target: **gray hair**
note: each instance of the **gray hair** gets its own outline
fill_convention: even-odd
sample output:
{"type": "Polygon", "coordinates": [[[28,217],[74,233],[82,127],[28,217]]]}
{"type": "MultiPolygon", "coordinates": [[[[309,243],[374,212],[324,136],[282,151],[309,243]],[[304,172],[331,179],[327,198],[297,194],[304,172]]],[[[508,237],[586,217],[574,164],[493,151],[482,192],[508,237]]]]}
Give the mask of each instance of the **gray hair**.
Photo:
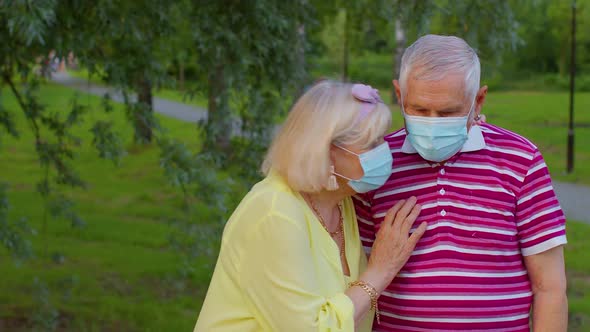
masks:
{"type": "Polygon", "coordinates": [[[428,34],[420,38],[405,50],[401,61],[400,74],[399,80],[402,96],[407,86],[407,81],[410,74],[416,79],[432,81],[436,81],[451,73],[465,74],[465,96],[469,99],[475,98],[480,84],[480,64],[478,56],[474,49],[469,46],[463,39],[453,36],[445,36],[428,34]]]}

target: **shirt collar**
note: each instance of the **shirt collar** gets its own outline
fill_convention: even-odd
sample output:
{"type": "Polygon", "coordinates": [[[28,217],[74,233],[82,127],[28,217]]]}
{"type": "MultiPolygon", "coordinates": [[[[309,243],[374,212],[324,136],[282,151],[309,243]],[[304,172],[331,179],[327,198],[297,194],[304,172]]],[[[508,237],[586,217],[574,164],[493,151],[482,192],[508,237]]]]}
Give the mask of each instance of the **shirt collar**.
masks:
{"type": "MultiPolygon", "coordinates": [[[[486,147],[486,145],[484,137],[480,127],[477,125],[473,125],[470,129],[467,140],[464,144],[460,152],[472,152],[481,150],[486,147]]],[[[401,148],[401,152],[408,154],[414,154],[418,152],[412,145],[409,140],[407,135],[401,148]]]]}

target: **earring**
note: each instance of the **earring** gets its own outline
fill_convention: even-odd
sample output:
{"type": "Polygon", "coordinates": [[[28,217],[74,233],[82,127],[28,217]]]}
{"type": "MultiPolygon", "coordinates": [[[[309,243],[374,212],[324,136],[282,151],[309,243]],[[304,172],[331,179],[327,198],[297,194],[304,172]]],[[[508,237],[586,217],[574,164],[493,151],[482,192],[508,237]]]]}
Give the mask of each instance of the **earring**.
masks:
{"type": "Polygon", "coordinates": [[[331,174],[329,178],[327,188],[325,188],[329,191],[334,191],[338,189],[339,187],[336,177],[334,174],[335,170],[333,165],[331,165],[330,168],[330,172],[331,174]]]}

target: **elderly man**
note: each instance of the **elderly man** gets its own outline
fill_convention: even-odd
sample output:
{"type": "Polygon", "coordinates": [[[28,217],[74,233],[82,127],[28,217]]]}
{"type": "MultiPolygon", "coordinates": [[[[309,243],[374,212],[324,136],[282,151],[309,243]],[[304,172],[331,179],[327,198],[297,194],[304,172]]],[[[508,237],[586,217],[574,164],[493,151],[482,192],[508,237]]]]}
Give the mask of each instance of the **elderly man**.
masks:
{"type": "Polygon", "coordinates": [[[457,37],[428,35],[417,40],[403,55],[399,81],[393,81],[405,121],[405,128],[386,136],[393,156],[393,174],[384,186],[355,200],[362,241],[366,249],[370,249],[387,209],[398,201],[416,195],[423,211],[414,225],[427,222],[427,230],[406,265],[379,298],[380,322],[373,327],[378,331],[528,331],[532,306],[532,325],[535,331],[567,331],[566,281],[562,246],[566,243],[565,219],[553,190],[548,169],[537,147],[526,139],[505,129],[487,124],[477,124],[487,91],[487,86],[480,87],[480,64],[476,52],[463,40],[457,37]]]}

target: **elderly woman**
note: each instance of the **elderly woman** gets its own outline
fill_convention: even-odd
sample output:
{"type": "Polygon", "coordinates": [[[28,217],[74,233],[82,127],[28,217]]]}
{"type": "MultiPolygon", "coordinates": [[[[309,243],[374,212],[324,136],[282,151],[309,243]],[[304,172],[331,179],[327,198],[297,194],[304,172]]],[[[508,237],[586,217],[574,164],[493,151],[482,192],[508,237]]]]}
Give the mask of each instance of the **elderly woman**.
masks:
{"type": "Polygon", "coordinates": [[[207,295],[194,331],[370,331],[377,303],[377,298],[408,259],[417,241],[425,231],[425,225],[420,225],[411,236],[409,232],[420,210],[414,198],[399,203],[390,209],[378,234],[368,261],[362,248],[351,196],[381,187],[391,174],[392,160],[389,148],[382,138],[390,128],[391,116],[389,109],[380,99],[377,91],[366,85],[355,85],[324,81],[314,86],[297,101],[273,143],[263,164],[266,178],[254,186],[238,206],[225,227],[219,256],[207,295]]]}

